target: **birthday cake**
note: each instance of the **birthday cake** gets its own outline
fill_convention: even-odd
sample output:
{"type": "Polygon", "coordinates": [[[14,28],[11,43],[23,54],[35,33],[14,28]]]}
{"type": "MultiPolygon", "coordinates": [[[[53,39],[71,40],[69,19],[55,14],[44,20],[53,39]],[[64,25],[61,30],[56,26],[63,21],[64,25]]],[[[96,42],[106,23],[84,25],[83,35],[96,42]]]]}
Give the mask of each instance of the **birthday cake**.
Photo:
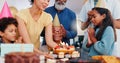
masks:
{"type": "MultiPolygon", "coordinates": [[[[59,21],[59,19],[56,13],[54,20],[53,21],[53,26],[52,30],[53,34],[53,39],[56,43],[58,45],[54,48],[53,49],[53,53],[56,54],[55,56],[54,54],[55,58],[57,54],[57,59],[58,58],[61,58],[68,57],[66,58],[70,57],[75,50],[75,47],[73,46],[69,46],[67,43],[63,42],[62,41],[63,37],[65,37],[66,33],[66,31],[59,21]],[[66,54],[67,54],[67,55],[66,56],[66,54]]],[[[73,54],[75,55],[77,53],[73,54]]],[[[74,57],[74,56],[73,56],[73,57],[74,57]]]]}
{"type": "Polygon", "coordinates": [[[31,52],[11,52],[13,53],[9,53],[5,55],[5,63],[39,63],[40,62],[39,55],[35,53],[31,52]]]}
{"type": "MultiPolygon", "coordinates": [[[[70,45],[70,47],[67,43],[66,45],[64,42],[62,43],[58,46],[53,49],[53,53],[57,55],[57,58],[73,58],[80,57],[80,53],[79,52],[75,50],[75,47],[70,45]]],[[[55,57],[56,59],[56,56],[55,57]]]]}
{"type": "Polygon", "coordinates": [[[73,51],[75,51],[75,47],[73,46],[68,46],[68,44],[65,44],[64,42],[62,43],[58,46],[53,49],[53,52],[57,54],[61,53],[59,52],[64,52],[62,53],[66,54],[69,53],[67,54],[72,54],[73,51]]]}

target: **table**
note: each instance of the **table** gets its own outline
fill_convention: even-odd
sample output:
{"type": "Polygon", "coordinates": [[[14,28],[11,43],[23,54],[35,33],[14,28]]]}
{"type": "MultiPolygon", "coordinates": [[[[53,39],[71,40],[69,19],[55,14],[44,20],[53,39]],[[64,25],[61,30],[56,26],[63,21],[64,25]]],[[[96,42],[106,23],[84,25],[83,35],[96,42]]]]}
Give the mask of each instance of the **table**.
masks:
{"type": "MultiPolygon", "coordinates": [[[[102,63],[100,61],[96,60],[88,59],[90,60],[84,60],[80,58],[73,58],[67,61],[63,62],[62,63],[84,63],[82,62],[86,63],[90,63],[88,62],[95,63],[102,63]]],[[[2,57],[0,57],[0,63],[5,63],[4,60],[4,58],[2,57]]],[[[62,61],[57,61],[57,63],[61,63],[61,62],[62,61]]],[[[59,60],[58,58],[57,60],[59,60]]]]}

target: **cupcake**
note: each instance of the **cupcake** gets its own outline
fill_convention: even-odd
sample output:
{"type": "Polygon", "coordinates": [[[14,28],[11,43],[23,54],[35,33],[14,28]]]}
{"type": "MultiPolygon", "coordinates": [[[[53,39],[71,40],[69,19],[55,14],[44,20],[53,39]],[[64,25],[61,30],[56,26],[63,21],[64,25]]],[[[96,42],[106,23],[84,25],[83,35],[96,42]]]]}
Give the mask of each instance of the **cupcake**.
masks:
{"type": "Polygon", "coordinates": [[[67,52],[70,54],[72,54],[73,51],[75,51],[75,47],[73,46],[69,46],[67,52]]]}
{"type": "Polygon", "coordinates": [[[59,58],[64,58],[64,52],[59,52],[58,57],[59,58]]]}
{"type": "Polygon", "coordinates": [[[56,63],[56,60],[54,59],[47,59],[46,63],[56,63]]]}
{"type": "Polygon", "coordinates": [[[65,58],[71,58],[71,54],[65,54],[65,58]]]}
{"type": "Polygon", "coordinates": [[[78,51],[74,51],[72,54],[72,58],[79,57],[80,57],[80,53],[78,51]]]}

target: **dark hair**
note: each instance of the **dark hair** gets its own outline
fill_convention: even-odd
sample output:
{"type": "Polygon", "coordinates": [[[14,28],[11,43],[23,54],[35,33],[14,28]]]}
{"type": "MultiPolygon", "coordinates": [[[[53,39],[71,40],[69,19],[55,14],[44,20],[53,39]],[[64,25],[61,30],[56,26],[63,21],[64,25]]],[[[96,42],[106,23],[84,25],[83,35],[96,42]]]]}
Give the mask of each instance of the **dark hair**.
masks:
{"type": "Polygon", "coordinates": [[[29,0],[31,4],[31,6],[34,2],[34,0],[29,0]]]}
{"type": "Polygon", "coordinates": [[[18,25],[18,23],[16,19],[11,17],[7,17],[9,18],[4,18],[0,19],[0,31],[2,32],[6,31],[5,30],[8,26],[9,25],[13,24],[14,25],[17,27],[18,25]]]}
{"type": "MultiPolygon", "coordinates": [[[[107,26],[111,26],[113,28],[115,37],[115,42],[116,40],[116,34],[114,25],[112,16],[110,11],[107,9],[105,8],[95,7],[91,10],[95,10],[101,15],[105,14],[106,15],[105,20],[104,18],[100,27],[99,25],[100,29],[97,34],[96,36],[97,40],[101,40],[102,36],[104,32],[107,27],[107,26]]],[[[95,30],[97,27],[96,25],[95,30]]]]}

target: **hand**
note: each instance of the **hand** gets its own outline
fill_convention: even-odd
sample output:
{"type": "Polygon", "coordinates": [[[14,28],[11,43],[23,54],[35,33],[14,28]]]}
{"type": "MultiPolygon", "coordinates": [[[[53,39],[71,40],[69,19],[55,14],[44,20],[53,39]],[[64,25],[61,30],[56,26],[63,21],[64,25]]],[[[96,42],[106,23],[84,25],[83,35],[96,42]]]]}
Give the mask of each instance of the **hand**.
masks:
{"type": "Polygon", "coordinates": [[[53,59],[54,57],[47,53],[43,53],[43,54],[46,58],[53,59]]]}
{"type": "Polygon", "coordinates": [[[61,47],[58,45],[54,48],[52,49],[57,49],[61,47]]]}
{"type": "Polygon", "coordinates": [[[89,27],[87,31],[88,31],[88,34],[91,40],[91,37],[95,37],[95,32],[94,28],[90,27],[89,27]]]}
{"type": "Polygon", "coordinates": [[[17,43],[22,43],[22,39],[24,39],[22,37],[18,37],[18,39],[14,42],[17,43]]]}
{"type": "Polygon", "coordinates": [[[97,42],[96,35],[95,37],[95,32],[94,28],[90,28],[92,27],[88,28],[88,34],[92,43],[93,43],[97,42]]]}
{"type": "Polygon", "coordinates": [[[89,47],[94,43],[90,40],[89,34],[88,36],[88,41],[86,46],[89,47]]]}
{"type": "Polygon", "coordinates": [[[87,27],[88,29],[88,27],[91,22],[92,16],[93,16],[93,12],[91,11],[89,11],[88,14],[88,18],[86,22],[82,22],[81,27],[82,30],[85,30],[87,27]]]}
{"type": "Polygon", "coordinates": [[[90,21],[91,20],[93,15],[93,11],[88,11],[88,21],[90,21]]]}
{"type": "Polygon", "coordinates": [[[66,35],[66,31],[64,27],[62,26],[64,25],[61,25],[63,37],[67,36],[66,35]]]}

